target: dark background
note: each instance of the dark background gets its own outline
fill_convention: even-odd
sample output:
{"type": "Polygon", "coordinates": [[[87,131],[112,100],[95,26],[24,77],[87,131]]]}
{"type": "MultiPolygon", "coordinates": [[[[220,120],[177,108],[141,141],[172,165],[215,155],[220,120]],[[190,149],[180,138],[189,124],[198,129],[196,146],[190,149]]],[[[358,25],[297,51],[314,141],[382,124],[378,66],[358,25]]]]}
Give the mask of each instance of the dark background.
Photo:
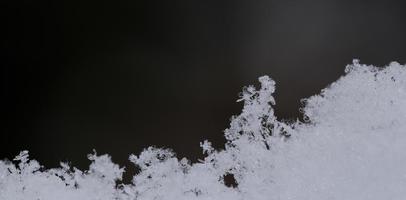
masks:
{"type": "Polygon", "coordinates": [[[85,155],[95,149],[100,153],[110,153],[115,162],[128,166],[127,158],[130,153],[138,154],[142,149],[150,145],[173,148],[179,157],[187,157],[194,160],[202,157],[199,142],[208,139],[218,148],[223,147],[224,140],[222,131],[228,127],[229,117],[240,112],[242,105],[235,102],[242,87],[249,84],[256,84],[258,76],[268,74],[277,81],[276,114],[279,119],[295,120],[300,117],[300,99],[313,95],[342,75],[346,64],[351,63],[353,58],[359,58],[363,64],[385,65],[391,61],[406,62],[406,1],[367,1],[363,2],[335,0],[301,1],[244,1],[240,0],[192,1],[71,1],[17,1],[2,2],[1,45],[3,51],[1,57],[1,112],[3,116],[0,141],[0,158],[12,158],[21,150],[28,149],[32,157],[48,167],[56,167],[60,161],[71,161],[73,165],[83,169],[89,164],[85,155]]]}

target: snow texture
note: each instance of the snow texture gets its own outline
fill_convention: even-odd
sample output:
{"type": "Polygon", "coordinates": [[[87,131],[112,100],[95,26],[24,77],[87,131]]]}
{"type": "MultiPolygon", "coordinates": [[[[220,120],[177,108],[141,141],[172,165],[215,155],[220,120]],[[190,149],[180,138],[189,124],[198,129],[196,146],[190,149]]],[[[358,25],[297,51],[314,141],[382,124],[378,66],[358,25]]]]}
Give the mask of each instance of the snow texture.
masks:
{"type": "Polygon", "coordinates": [[[92,163],[87,171],[81,171],[62,162],[60,168],[44,169],[37,161],[28,159],[28,151],[22,151],[13,161],[0,161],[0,200],[167,200],[216,200],[366,200],[401,200],[406,198],[406,67],[394,62],[382,68],[360,64],[356,59],[353,64],[346,67],[345,75],[316,95],[303,101],[304,122],[285,123],[277,120],[272,107],[275,103],[272,95],[275,89],[275,82],[267,76],[260,77],[260,89],[250,86],[244,88],[239,100],[245,103],[240,115],[232,117],[230,127],[224,131],[227,142],[222,150],[215,150],[208,141],[201,142],[201,146],[206,156],[204,160],[192,164],[185,158],[178,160],[172,150],[149,147],[139,155],[131,155],[129,159],[141,170],[134,176],[131,184],[119,184],[124,170],[112,162],[108,155],[88,155],[92,163]],[[231,177],[233,184],[227,183],[226,177],[231,177]]]}

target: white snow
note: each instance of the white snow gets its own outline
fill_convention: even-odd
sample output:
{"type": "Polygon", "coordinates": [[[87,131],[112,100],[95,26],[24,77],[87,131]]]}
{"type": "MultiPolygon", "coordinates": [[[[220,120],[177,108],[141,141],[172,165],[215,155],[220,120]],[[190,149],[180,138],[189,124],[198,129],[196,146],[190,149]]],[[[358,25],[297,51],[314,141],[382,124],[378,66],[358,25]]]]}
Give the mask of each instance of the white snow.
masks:
{"type": "Polygon", "coordinates": [[[261,88],[257,90],[252,86],[244,88],[240,101],[244,101],[242,113],[232,118],[229,128],[225,130],[226,144],[223,150],[214,149],[209,141],[202,142],[201,147],[207,155],[201,162],[191,164],[186,158],[178,160],[170,149],[147,148],[139,156],[131,155],[129,160],[142,170],[135,175],[131,184],[116,184],[121,179],[124,169],[113,163],[108,155],[88,155],[92,163],[87,171],[81,171],[63,163],[56,169],[44,169],[36,160],[28,160],[28,151],[23,151],[14,159],[20,163],[16,165],[8,161],[0,161],[0,200],[150,200],[154,199],[171,200],[209,199],[230,200],[349,200],[406,200],[406,67],[394,62],[383,68],[364,65],[355,60],[353,64],[346,67],[345,75],[325,89],[319,94],[306,99],[303,110],[306,117],[306,123],[297,122],[289,124],[278,121],[273,112],[275,82],[266,76],[260,77],[261,88]],[[224,178],[227,174],[236,180],[236,186],[232,187],[225,183],[224,178]]]}

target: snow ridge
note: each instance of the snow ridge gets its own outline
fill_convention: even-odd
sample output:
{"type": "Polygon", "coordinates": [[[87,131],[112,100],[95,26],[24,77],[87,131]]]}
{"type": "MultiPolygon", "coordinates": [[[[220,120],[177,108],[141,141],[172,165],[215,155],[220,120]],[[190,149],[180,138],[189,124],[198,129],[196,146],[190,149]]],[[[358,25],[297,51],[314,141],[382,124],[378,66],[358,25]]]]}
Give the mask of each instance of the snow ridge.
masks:
{"type": "Polygon", "coordinates": [[[37,161],[28,159],[28,151],[22,151],[14,160],[16,164],[6,160],[0,161],[0,200],[148,200],[152,199],[167,200],[217,199],[226,200],[297,200],[301,199],[324,200],[359,200],[363,199],[376,200],[390,199],[395,200],[405,199],[406,193],[406,66],[393,62],[382,68],[361,64],[355,59],[353,63],[346,67],[344,76],[321,91],[321,93],[304,100],[303,110],[306,122],[285,123],[277,120],[272,107],[276,103],[272,95],[275,90],[275,82],[267,76],[259,77],[260,89],[251,86],[245,87],[238,101],[244,101],[244,106],[240,115],[232,117],[229,128],[224,131],[227,142],[222,150],[215,150],[209,141],[202,141],[201,146],[206,156],[204,160],[193,164],[185,158],[179,160],[171,150],[149,147],[138,155],[131,155],[130,159],[141,171],[135,175],[131,184],[118,184],[125,169],[112,162],[110,156],[93,154],[87,156],[92,162],[87,171],[82,171],[61,162],[61,168],[45,169],[37,161]],[[230,185],[224,177],[232,177],[234,183],[230,185]]]}

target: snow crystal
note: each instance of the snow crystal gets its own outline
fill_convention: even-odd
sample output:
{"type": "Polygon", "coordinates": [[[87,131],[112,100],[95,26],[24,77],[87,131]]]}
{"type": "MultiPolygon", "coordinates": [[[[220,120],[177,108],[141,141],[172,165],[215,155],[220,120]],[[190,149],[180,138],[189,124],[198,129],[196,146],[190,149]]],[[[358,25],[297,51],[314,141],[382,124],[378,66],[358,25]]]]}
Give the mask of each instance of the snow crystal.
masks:
{"type": "Polygon", "coordinates": [[[297,200],[301,199],[324,200],[405,199],[406,193],[406,67],[394,62],[382,68],[360,64],[356,59],[352,64],[346,67],[344,76],[316,95],[304,100],[304,108],[305,122],[286,123],[276,120],[272,106],[276,104],[272,95],[275,90],[275,82],[267,76],[260,77],[261,88],[257,89],[251,86],[244,88],[239,101],[245,102],[241,114],[233,117],[229,128],[224,131],[227,142],[222,150],[214,149],[209,141],[202,142],[201,146],[206,157],[198,163],[192,163],[184,158],[179,160],[171,150],[149,147],[139,155],[131,155],[130,160],[141,170],[134,176],[131,184],[118,184],[125,169],[113,163],[108,155],[90,154],[89,158],[92,162],[87,171],[81,171],[62,162],[60,168],[44,169],[37,161],[28,159],[28,151],[22,151],[14,160],[15,164],[9,161],[0,161],[0,200],[140,200],[159,199],[166,200],[215,199],[260,200],[264,199],[297,200]]]}

